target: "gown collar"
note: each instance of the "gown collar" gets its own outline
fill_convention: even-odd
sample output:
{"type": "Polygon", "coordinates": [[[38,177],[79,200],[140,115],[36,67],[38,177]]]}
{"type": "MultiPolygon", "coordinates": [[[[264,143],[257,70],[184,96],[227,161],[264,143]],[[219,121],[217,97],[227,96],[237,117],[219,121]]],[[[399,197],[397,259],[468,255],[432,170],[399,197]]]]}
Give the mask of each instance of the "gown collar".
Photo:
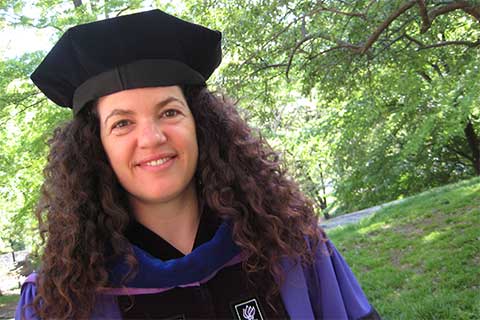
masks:
{"type": "MultiPolygon", "coordinates": [[[[137,221],[132,219],[125,233],[126,238],[134,245],[145,251],[154,257],[165,261],[184,257],[185,255],[170,243],[137,221]]],[[[200,218],[198,229],[194,242],[193,249],[206,242],[212,239],[221,223],[221,220],[215,215],[208,211],[204,211],[200,218]]]]}
{"type": "MultiPolygon", "coordinates": [[[[132,288],[162,288],[182,286],[198,282],[210,277],[230,261],[240,254],[240,248],[233,242],[231,224],[227,221],[223,221],[211,239],[203,243],[198,244],[191,253],[183,256],[170,259],[167,255],[162,259],[154,256],[159,252],[149,252],[132,243],[132,247],[138,263],[138,268],[135,276],[125,283],[124,286],[132,288]]],[[[122,278],[128,271],[128,266],[125,261],[119,261],[113,265],[110,274],[110,283],[115,287],[120,286],[122,278]]],[[[163,246],[167,247],[172,245],[164,240],[163,246]]],[[[170,254],[175,253],[174,250],[170,250],[170,254]]],[[[199,232],[197,238],[203,233],[199,232]]]]}

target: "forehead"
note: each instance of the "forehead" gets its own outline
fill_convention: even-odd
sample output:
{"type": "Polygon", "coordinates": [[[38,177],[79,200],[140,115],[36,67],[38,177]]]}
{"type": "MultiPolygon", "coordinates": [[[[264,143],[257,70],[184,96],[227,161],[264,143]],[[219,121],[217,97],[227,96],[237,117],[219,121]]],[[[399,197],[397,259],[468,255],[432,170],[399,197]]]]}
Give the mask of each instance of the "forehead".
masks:
{"type": "Polygon", "coordinates": [[[116,108],[130,110],[137,108],[144,107],[153,106],[168,99],[182,101],[187,107],[186,100],[180,87],[178,86],[170,86],[166,87],[154,87],[140,88],[125,90],[110,94],[99,98],[96,105],[100,116],[111,110],[116,108]]]}

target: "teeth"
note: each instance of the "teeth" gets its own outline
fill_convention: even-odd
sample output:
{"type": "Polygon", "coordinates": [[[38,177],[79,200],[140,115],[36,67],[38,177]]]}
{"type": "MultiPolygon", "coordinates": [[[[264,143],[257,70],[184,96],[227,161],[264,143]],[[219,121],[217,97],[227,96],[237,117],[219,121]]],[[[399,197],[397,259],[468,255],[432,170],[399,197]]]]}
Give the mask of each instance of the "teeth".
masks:
{"type": "Polygon", "coordinates": [[[167,158],[157,159],[159,160],[151,161],[146,163],[147,166],[158,166],[166,162],[170,159],[172,158],[168,157],[167,158]]]}

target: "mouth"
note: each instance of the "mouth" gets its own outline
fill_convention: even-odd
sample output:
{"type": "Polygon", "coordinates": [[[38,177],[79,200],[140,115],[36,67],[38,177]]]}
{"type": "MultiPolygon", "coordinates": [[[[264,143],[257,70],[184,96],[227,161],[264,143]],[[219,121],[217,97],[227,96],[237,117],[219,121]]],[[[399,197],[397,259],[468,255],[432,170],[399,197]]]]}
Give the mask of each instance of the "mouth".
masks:
{"type": "Polygon", "coordinates": [[[136,166],[145,167],[143,166],[150,167],[157,167],[162,165],[175,158],[176,158],[176,155],[172,154],[173,155],[168,155],[157,157],[152,158],[141,161],[139,161],[136,165],[136,166]]]}
{"type": "Polygon", "coordinates": [[[171,157],[167,157],[156,160],[155,160],[148,162],[145,163],[146,166],[154,167],[159,166],[165,163],[171,159],[173,158],[173,156],[171,157]]]}

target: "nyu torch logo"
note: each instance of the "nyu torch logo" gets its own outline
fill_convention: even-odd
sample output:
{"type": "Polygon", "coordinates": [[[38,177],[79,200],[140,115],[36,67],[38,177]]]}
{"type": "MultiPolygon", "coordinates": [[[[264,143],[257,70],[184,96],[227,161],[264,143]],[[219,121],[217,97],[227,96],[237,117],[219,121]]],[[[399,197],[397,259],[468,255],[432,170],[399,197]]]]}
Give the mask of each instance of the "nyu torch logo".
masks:
{"type": "Polygon", "coordinates": [[[235,305],[234,304],[235,314],[237,316],[237,320],[264,320],[263,316],[259,307],[258,301],[254,298],[247,301],[242,302],[235,305]]]}
{"type": "Polygon", "coordinates": [[[256,319],[255,318],[255,308],[249,305],[248,305],[244,308],[243,309],[243,317],[247,320],[258,320],[256,319]]]}

